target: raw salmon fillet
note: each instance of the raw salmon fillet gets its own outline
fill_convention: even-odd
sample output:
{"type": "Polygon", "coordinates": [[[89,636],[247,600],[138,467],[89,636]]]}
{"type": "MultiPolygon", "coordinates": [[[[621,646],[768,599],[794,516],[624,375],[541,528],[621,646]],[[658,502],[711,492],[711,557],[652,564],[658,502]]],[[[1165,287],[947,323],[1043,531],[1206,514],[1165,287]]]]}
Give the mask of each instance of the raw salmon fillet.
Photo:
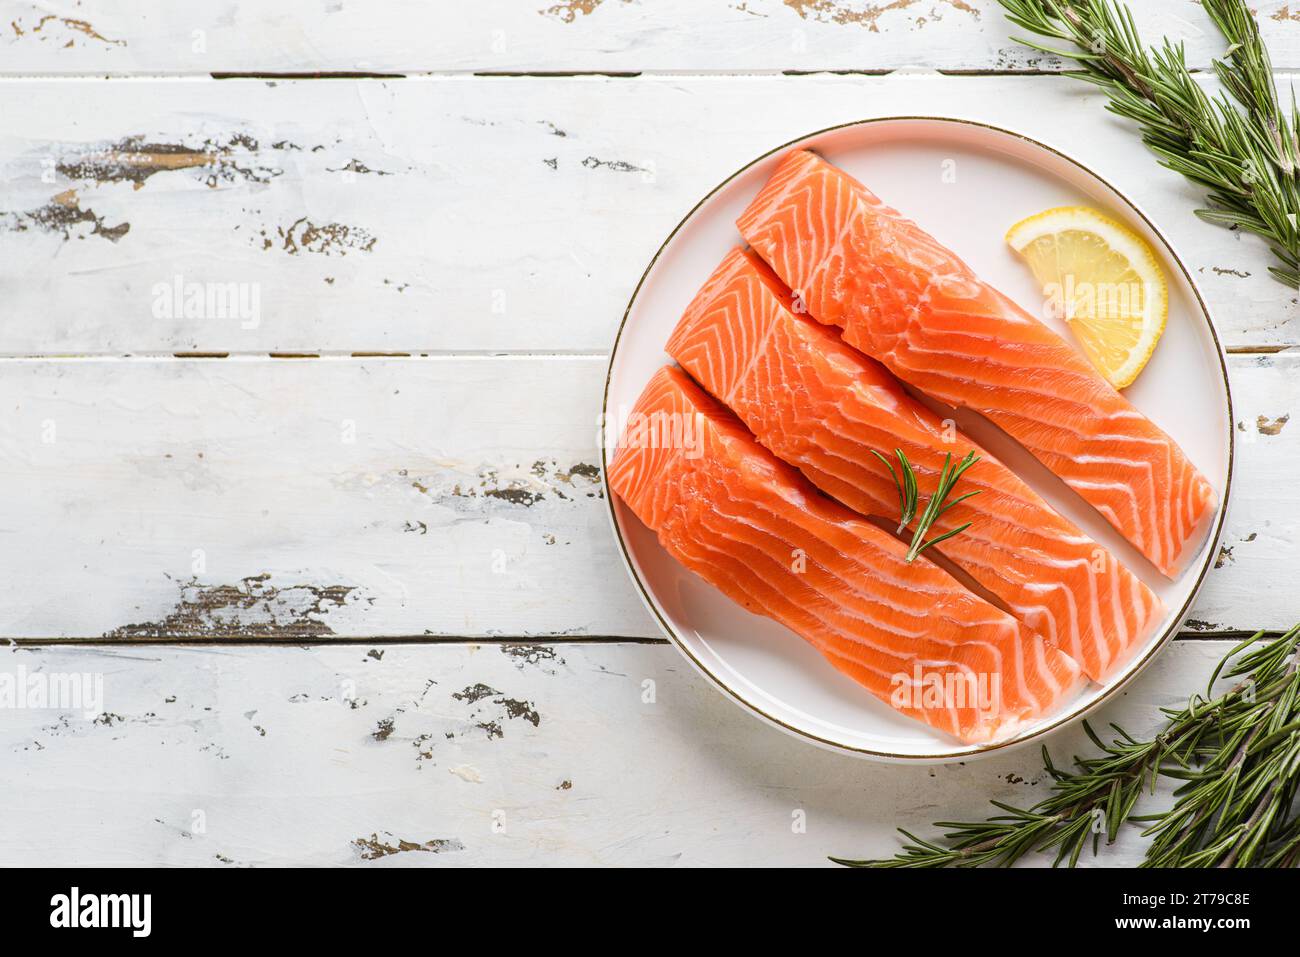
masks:
{"type": "Polygon", "coordinates": [[[1079,665],[1009,615],[968,591],[939,567],[921,558],[907,565],[904,545],[850,510],[817,492],[799,472],[759,445],[740,422],[676,368],[663,368],[652,378],[630,416],[608,477],[612,489],[650,529],[673,557],[749,611],[774,619],[806,639],[837,668],[898,710],[967,742],[986,742],[1012,736],[1024,724],[1061,703],[1080,683],[1079,665]]]}
{"type": "Polygon", "coordinates": [[[900,506],[894,480],[873,449],[894,460],[893,449],[901,449],[912,464],[924,495],[935,488],[947,454],[956,461],[973,449],[981,460],[961,478],[957,492],[980,491],[978,495],[953,507],[931,527],[931,538],[971,521],[971,527],[936,547],[1029,627],[1069,654],[1094,680],[1102,680],[1148,638],[1163,616],[1163,605],[1149,588],[1099,545],[1058,513],[997,459],[906,393],[886,369],[843,342],[837,332],[797,313],[789,291],[755,253],[737,250],[728,255],[690,304],[666,347],[668,353],[717,399],[736,414],[762,444],[781,459],[799,468],[817,487],[862,514],[897,521],[900,506]]]}
{"type": "Polygon", "coordinates": [[[1071,344],[980,279],[958,257],[842,171],[806,150],[788,155],[737,223],[744,238],[797,294],[815,320],[841,328],[846,342],[884,363],[898,377],[951,406],[966,406],[980,413],[1011,435],[1098,511],[1163,573],[1172,577],[1201,546],[1216,508],[1216,493],[1172,439],[1112,388],[1071,344]]]}

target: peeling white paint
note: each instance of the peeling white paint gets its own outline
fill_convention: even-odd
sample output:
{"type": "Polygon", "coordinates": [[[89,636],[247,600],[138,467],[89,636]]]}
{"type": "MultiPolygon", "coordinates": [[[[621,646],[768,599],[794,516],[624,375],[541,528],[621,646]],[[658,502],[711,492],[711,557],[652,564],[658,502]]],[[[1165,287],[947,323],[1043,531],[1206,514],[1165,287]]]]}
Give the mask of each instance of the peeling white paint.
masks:
{"type": "MultiPolygon", "coordinates": [[[[8,285],[0,354],[286,353],[425,352],[600,354],[608,350],[633,285],[663,239],[697,200],[726,176],[774,145],[829,124],[901,112],[966,116],[1027,131],[1077,156],[1142,203],[1185,255],[1230,346],[1300,343],[1300,319],[1286,290],[1268,278],[1264,244],[1203,223],[1191,211],[1204,200],[1199,190],[1159,167],[1131,129],[1106,115],[1101,94],[1066,77],[897,75],[887,76],[420,77],[389,83],[329,81],[330,98],[311,81],[151,80],[116,81],[0,81],[0,188],[4,209],[23,214],[74,188],[80,209],[129,230],[113,243],[84,222],[56,230],[6,231],[0,215],[0,263],[23,281],[8,285]],[[263,183],[234,177],[210,189],[201,168],[154,172],[138,190],[133,182],[43,181],[45,159],[78,146],[94,150],[134,133],[163,145],[255,138],[257,150],[239,147],[239,164],[280,171],[263,183]],[[253,329],[236,318],[154,318],[151,289],[179,275],[188,281],[257,284],[260,320],[253,329]],[[362,230],[377,240],[368,252],[336,241],[327,253],[285,251],[280,229],[304,219],[362,230]],[[590,156],[654,170],[654,176],[584,166],[590,156]],[[332,173],[355,159],[387,176],[332,173]],[[458,120],[468,107],[499,122],[483,126],[458,120]],[[346,91],[371,91],[374,101],[364,106],[346,91]]],[[[1007,223],[990,223],[990,240],[998,243],[1007,223]]]]}
{"type": "MultiPolygon", "coordinates": [[[[1036,747],[941,768],[882,765],[826,752],[767,727],[719,694],[666,645],[567,645],[564,650],[572,675],[517,670],[505,654],[470,654],[463,645],[389,646],[377,662],[360,647],[149,649],[143,661],[76,647],[18,651],[30,670],[103,671],[112,725],[28,711],[9,713],[0,724],[0,751],[10,778],[23,784],[6,792],[6,827],[0,830],[0,861],[11,865],[333,865],[396,866],[561,864],[826,865],[826,855],[884,855],[897,848],[896,826],[927,834],[932,820],[985,816],[990,798],[1026,805],[1040,799],[1049,785],[1036,747]],[[515,721],[502,737],[488,737],[464,719],[471,710],[449,692],[480,682],[529,698],[543,716],[538,726],[515,721]],[[378,717],[397,714],[395,733],[380,742],[371,737],[378,717]],[[649,675],[659,687],[655,706],[641,701],[641,681],[649,675]],[[338,697],[340,679],[356,681],[356,702],[338,697]],[[255,709],[266,736],[252,733],[242,714],[255,709]],[[791,830],[793,811],[804,811],[806,831],[791,830]],[[202,834],[190,830],[197,810],[207,823],[202,834]]],[[[1179,703],[1206,682],[1216,660],[1232,642],[1176,642],[1094,724],[1100,730],[1113,720],[1136,735],[1147,735],[1158,719],[1155,705],[1179,703]]],[[[1059,762],[1091,749],[1077,726],[1047,740],[1059,762]]],[[[1127,828],[1119,848],[1100,860],[1111,866],[1135,863],[1142,844],[1127,828]]]]}
{"type": "MultiPolygon", "coordinates": [[[[6,71],[22,74],[77,71],[155,73],[365,71],[404,73],[432,71],[644,71],[756,71],[790,69],[886,69],[923,62],[942,69],[996,69],[1039,65],[1046,59],[1013,43],[1013,31],[995,0],[661,0],[649,4],[620,0],[482,0],[458,6],[452,17],[419,0],[377,0],[364,4],[340,3],[324,8],[312,0],[286,0],[272,8],[222,0],[184,11],[162,0],[139,0],[127,6],[106,0],[82,0],[73,13],[100,37],[60,24],[49,25],[43,35],[30,30],[46,10],[27,3],[15,3],[0,40],[6,71]],[[11,16],[21,33],[8,28],[11,16]]],[[[1188,38],[1188,63],[1204,69],[1221,50],[1198,7],[1181,0],[1144,0],[1130,5],[1144,33],[1174,21],[1188,38]]],[[[1289,5],[1283,0],[1261,0],[1253,4],[1277,66],[1297,66],[1300,38],[1274,15],[1289,5]]]]}

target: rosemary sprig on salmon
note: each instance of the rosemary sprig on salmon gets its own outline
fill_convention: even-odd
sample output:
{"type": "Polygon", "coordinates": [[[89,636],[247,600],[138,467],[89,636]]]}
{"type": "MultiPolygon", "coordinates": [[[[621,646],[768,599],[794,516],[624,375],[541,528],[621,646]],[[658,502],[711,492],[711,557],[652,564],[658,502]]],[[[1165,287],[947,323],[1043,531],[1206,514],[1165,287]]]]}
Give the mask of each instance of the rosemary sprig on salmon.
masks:
{"type": "MultiPolygon", "coordinates": [[[[949,500],[951,491],[964,472],[980,460],[973,452],[968,452],[960,463],[953,467],[951,453],[946,454],[936,490],[930,497],[917,525],[905,560],[910,564],[926,548],[951,538],[970,527],[973,523],[968,521],[929,540],[924,539],[934,522],[950,509],[965,500],[979,494],[983,490],[975,489],[949,500]]],[[[918,505],[918,483],[910,462],[901,448],[895,448],[902,478],[887,458],[875,450],[870,450],[889,470],[899,494],[900,504],[900,521],[897,531],[902,534],[915,516],[918,505]]]]}

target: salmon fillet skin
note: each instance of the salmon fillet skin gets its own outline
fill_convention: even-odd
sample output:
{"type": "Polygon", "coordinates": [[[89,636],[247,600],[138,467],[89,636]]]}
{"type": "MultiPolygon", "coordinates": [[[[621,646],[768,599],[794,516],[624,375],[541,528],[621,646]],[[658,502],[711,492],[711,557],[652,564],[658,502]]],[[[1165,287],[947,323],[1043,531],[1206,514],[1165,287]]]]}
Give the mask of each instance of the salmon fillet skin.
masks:
{"type": "Polygon", "coordinates": [[[817,649],[832,665],[897,710],[970,744],[1004,740],[1071,697],[1083,681],[1078,663],[1011,616],[967,590],[941,568],[922,558],[907,564],[905,545],[841,504],[821,494],[796,469],[775,457],[731,414],[678,369],[666,366],[653,376],[631,413],[607,477],[613,491],[657,537],[671,556],[747,610],[782,623],[817,649]]]}
{"type": "Polygon", "coordinates": [[[1058,513],[1001,462],[905,392],[895,378],[879,364],[846,344],[836,331],[794,311],[797,304],[775,274],[753,252],[734,250],[725,258],[688,307],[665,349],[691,376],[738,417],[771,453],[800,469],[818,488],[860,513],[898,522],[899,500],[894,478],[872,450],[891,458],[901,448],[913,467],[924,496],[936,487],[947,455],[955,461],[972,451],[981,458],[961,479],[957,492],[979,492],[941,516],[928,532],[931,538],[969,522],[971,526],[936,547],[1008,608],[1021,622],[1070,655],[1090,678],[1101,682],[1143,645],[1164,617],[1163,604],[1149,588],[1103,548],[1058,513]]]}
{"type": "Polygon", "coordinates": [[[1174,578],[1202,545],[1216,512],[1217,494],[1176,443],[1102,378],[1069,342],[976,276],[962,260],[843,171],[804,149],[788,154],[737,223],[743,237],[797,295],[814,320],[842,329],[844,341],[886,365],[897,377],[950,406],[971,408],[999,426],[1091,505],[1164,574],[1174,578]]]}

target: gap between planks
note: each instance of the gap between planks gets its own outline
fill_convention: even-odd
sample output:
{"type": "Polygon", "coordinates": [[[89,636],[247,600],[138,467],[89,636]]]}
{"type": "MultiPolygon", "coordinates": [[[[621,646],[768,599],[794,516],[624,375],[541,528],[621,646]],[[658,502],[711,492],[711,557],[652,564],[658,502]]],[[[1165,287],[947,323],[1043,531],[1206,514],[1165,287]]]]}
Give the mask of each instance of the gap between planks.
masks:
{"type": "MultiPolygon", "coordinates": [[[[847,69],[813,69],[773,68],[758,70],[653,70],[631,71],[571,70],[419,70],[392,73],[356,71],[302,72],[253,72],[135,73],[89,72],[14,74],[0,74],[0,82],[74,82],[86,80],[103,80],[113,82],[197,82],[232,80],[276,81],[439,80],[489,79],[581,79],[585,78],[624,79],[670,79],[711,78],[732,79],[785,77],[856,76],[871,78],[895,75],[928,75],[946,77],[1044,77],[1067,79],[1070,67],[1063,65],[1059,69],[1025,68],[926,68],[910,67],[847,69]]],[[[1300,66],[1273,66],[1272,72],[1279,80],[1300,72],[1300,66]]],[[[1212,69],[1197,67],[1188,71],[1192,76],[1213,80],[1216,74],[1212,69]]]]}
{"type": "MultiPolygon", "coordinates": [[[[165,638],[155,637],[106,639],[102,637],[36,638],[27,637],[15,638],[0,637],[0,646],[23,648],[83,647],[106,649],[125,647],[193,647],[200,648],[249,646],[311,648],[336,645],[394,646],[399,645],[473,645],[504,646],[527,645],[608,645],[612,644],[671,645],[672,641],[663,637],[608,635],[509,635],[474,636],[414,634],[410,635],[291,637],[249,635],[237,638],[188,635],[165,638]]],[[[1243,630],[1181,631],[1173,636],[1172,641],[1187,642],[1242,640],[1260,633],[1243,630]]],[[[1284,630],[1263,630],[1261,638],[1281,636],[1284,630]]]]}
{"type": "Polygon", "coordinates": [[[26,363],[131,362],[147,363],[170,362],[208,362],[213,361],[254,362],[270,360],[315,360],[331,362],[384,359],[423,361],[520,360],[596,360],[608,362],[609,351],[519,351],[515,352],[487,351],[401,351],[391,352],[369,351],[324,351],[317,352],[156,352],[147,351],[128,353],[22,353],[0,354],[0,362],[26,363]]]}
{"type": "MultiPolygon", "coordinates": [[[[289,360],[321,360],[334,361],[392,359],[423,360],[597,360],[608,361],[610,354],[607,350],[579,350],[557,351],[535,350],[504,351],[482,350],[417,350],[398,351],[366,351],[326,350],[306,352],[222,351],[169,352],[147,351],[120,353],[0,353],[0,362],[97,362],[102,361],[147,362],[174,361],[188,362],[222,360],[240,361],[289,360]]],[[[1280,355],[1297,347],[1292,344],[1254,345],[1227,346],[1224,351],[1229,355],[1280,355]]]]}
{"type": "Polygon", "coordinates": [[[487,645],[491,646],[609,644],[669,645],[669,639],[662,637],[607,635],[504,635],[472,636],[424,634],[368,636],[331,636],[286,638],[268,634],[241,636],[237,638],[197,635],[187,635],[171,637],[125,637],[109,639],[101,637],[38,638],[26,637],[14,638],[0,637],[0,647],[67,647],[115,648],[127,646],[138,648],[153,646],[170,648],[181,647],[205,648],[250,646],[307,648],[338,645],[487,645]]]}

